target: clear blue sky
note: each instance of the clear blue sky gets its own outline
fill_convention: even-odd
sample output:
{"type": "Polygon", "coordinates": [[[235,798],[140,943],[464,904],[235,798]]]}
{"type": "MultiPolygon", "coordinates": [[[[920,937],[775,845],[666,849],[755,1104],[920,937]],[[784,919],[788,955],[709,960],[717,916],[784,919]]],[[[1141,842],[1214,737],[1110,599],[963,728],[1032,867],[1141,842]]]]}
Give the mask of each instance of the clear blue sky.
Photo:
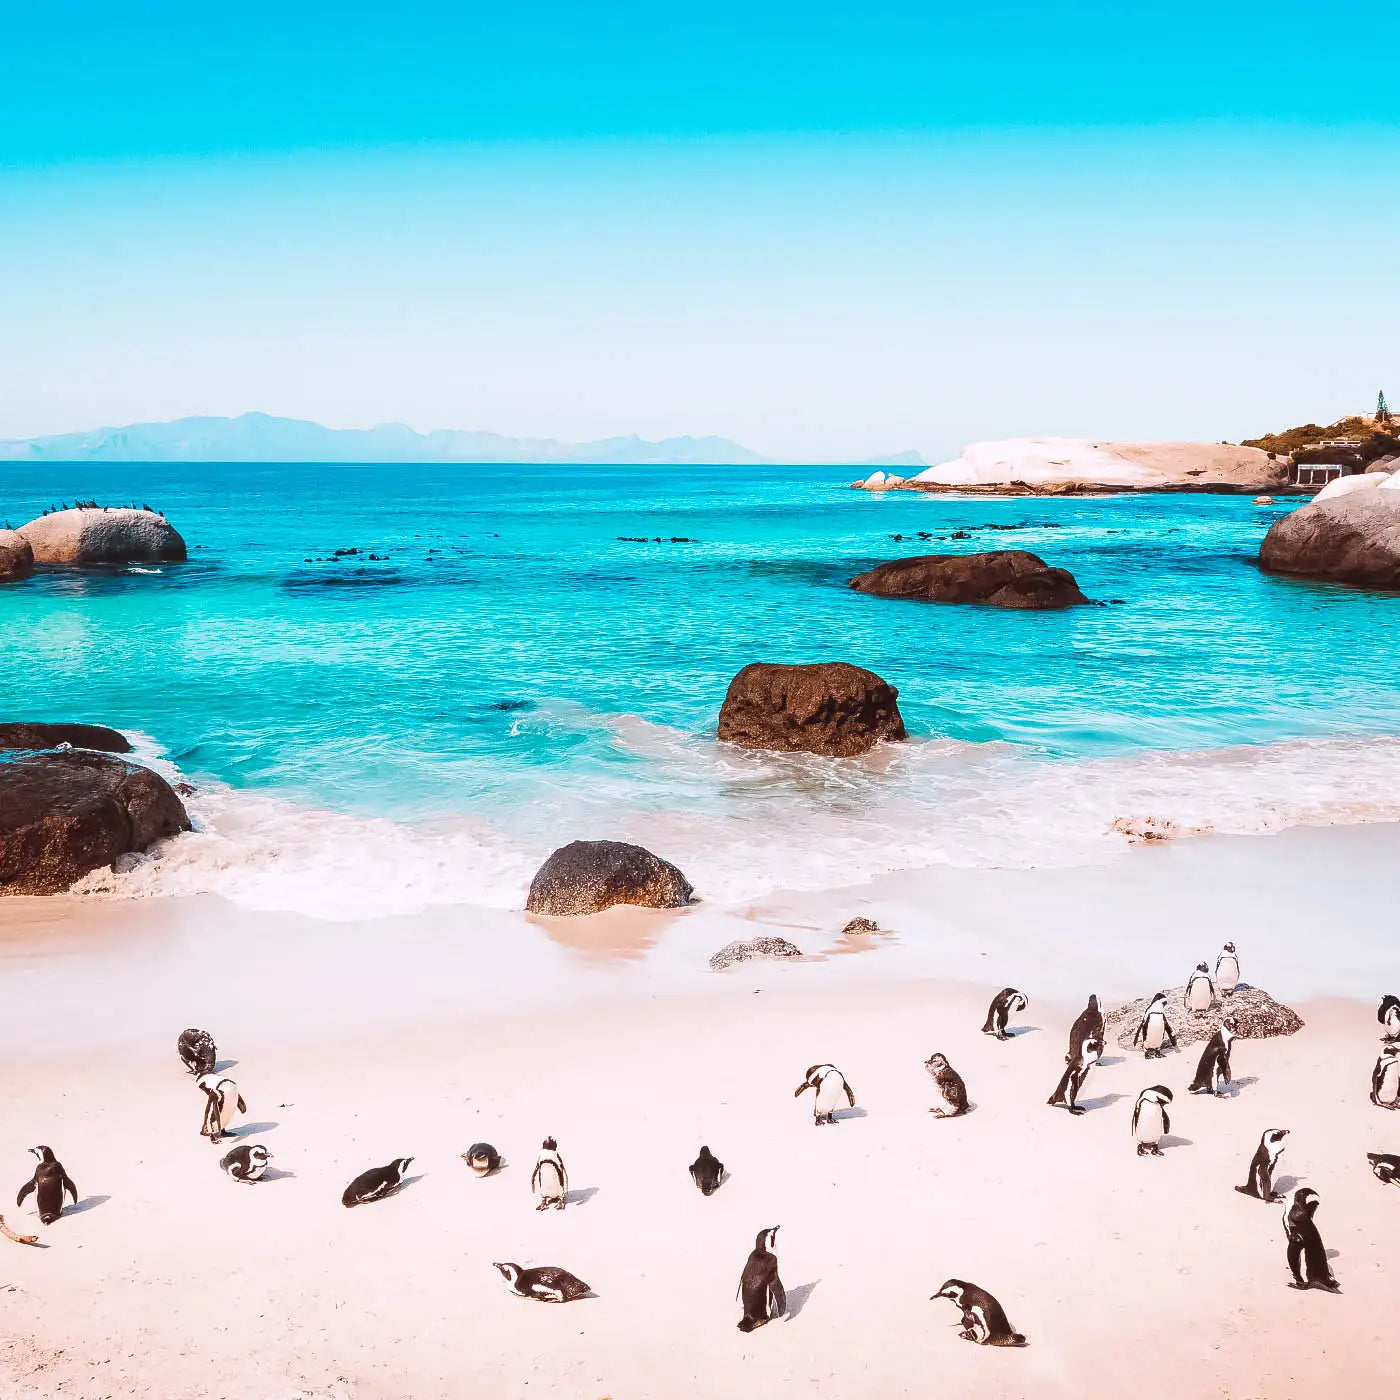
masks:
{"type": "Polygon", "coordinates": [[[1234,436],[1364,405],[1383,384],[1400,399],[1400,27],[1393,6],[1268,4],[745,4],[298,5],[9,2],[0,24],[0,437],[250,407],[349,426],[385,420],[579,438],[617,433],[723,432],[776,456],[856,456],[912,446],[938,456],[974,435],[1234,436]]]}

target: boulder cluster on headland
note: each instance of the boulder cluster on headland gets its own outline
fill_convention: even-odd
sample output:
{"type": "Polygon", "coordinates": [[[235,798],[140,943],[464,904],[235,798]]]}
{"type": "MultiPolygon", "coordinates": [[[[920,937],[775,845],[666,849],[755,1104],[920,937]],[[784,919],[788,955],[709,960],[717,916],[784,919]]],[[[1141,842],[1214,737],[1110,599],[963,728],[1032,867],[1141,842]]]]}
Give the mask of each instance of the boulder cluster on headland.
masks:
{"type": "Polygon", "coordinates": [[[877,597],[951,603],[981,603],[1006,609],[1056,609],[1091,603],[1068,571],[1050,566],[1036,554],[1018,549],[960,555],[938,554],[911,557],[888,562],[849,581],[851,589],[877,597]]]}
{"type": "Polygon", "coordinates": [[[51,510],[15,530],[0,530],[0,580],[11,581],[31,574],[36,566],[85,567],[178,562],[187,559],[186,542],[163,515],[147,507],[105,507],[88,502],[82,506],[51,510]]]}

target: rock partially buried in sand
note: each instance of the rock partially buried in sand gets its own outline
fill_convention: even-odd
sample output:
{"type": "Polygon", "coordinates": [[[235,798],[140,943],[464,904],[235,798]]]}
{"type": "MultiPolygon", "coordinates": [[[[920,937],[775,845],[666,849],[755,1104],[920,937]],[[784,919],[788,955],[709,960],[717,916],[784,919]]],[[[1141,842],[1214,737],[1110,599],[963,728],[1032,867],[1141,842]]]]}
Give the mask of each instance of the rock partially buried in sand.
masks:
{"type": "Polygon", "coordinates": [[[165,517],[151,511],[127,508],[84,507],[57,511],[38,518],[21,527],[18,533],[29,543],[37,564],[83,566],[184,561],[187,555],[185,542],[165,517]]]}
{"type": "Polygon", "coordinates": [[[619,904],[657,908],[679,908],[691,903],[694,889],[679,869],[639,846],[613,841],[576,841],[554,851],[534,876],[526,903],[526,912],[552,916],[573,916],[597,913],[619,904]]]}
{"type": "Polygon", "coordinates": [[[843,936],[863,935],[881,931],[875,921],[865,917],[856,917],[849,921],[842,930],[843,936]]]}
{"type": "Polygon", "coordinates": [[[1268,531],[1260,550],[1259,565],[1266,572],[1376,588],[1400,589],[1400,489],[1384,489],[1394,478],[1359,476],[1335,480],[1309,504],[1278,519],[1268,531]],[[1334,486],[1351,488],[1327,497],[1334,486]]]}
{"type": "Polygon", "coordinates": [[[1209,834],[1211,827],[1183,826],[1174,820],[1150,816],[1117,817],[1109,826],[1108,831],[1113,834],[1124,835],[1131,844],[1147,844],[1171,841],[1179,838],[1209,834]]]}
{"type": "MultiPolygon", "coordinates": [[[[1217,997],[1209,1011],[1191,1012],[1183,1005],[1184,985],[1166,991],[1168,1018],[1181,1048],[1209,1039],[1219,1027],[1224,1016],[1228,1014],[1236,1018],[1238,1038],[1256,1039],[1290,1035],[1303,1027],[1304,1022],[1292,1009],[1276,1001],[1261,989],[1241,983],[1229,998],[1217,997]]],[[[1106,1019],[1110,1034],[1115,1034],[1120,1048],[1131,1049],[1133,1037],[1152,997],[1144,997],[1109,1012],[1106,1019]]]]}
{"type": "Polygon", "coordinates": [[[1051,610],[1090,603],[1067,570],[1051,567],[1030,551],[1008,550],[959,555],[939,554],[912,557],[891,561],[850,580],[849,586],[856,591],[885,598],[952,603],[979,603],[1010,609],[1051,610]]]}
{"type": "Polygon", "coordinates": [[[903,740],[907,734],[896,702],[898,691],[872,672],[841,661],[806,665],[753,663],[743,668],[731,681],[719,715],[718,738],[748,748],[848,757],[866,753],[882,740],[903,740]]]}
{"type": "Polygon", "coordinates": [[[13,758],[0,758],[0,895],[35,895],[61,892],[91,871],[109,865],[125,854],[145,851],[159,841],[191,828],[181,801],[161,777],[147,769],[106,754],[74,749],[54,752],[23,753],[13,758]]]}
{"type": "Polygon", "coordinates": [[[34,557],[31,545],[18,531],[0,528],[0,582],[22,578],[33,571],[34,557]]]}
{"type": "Polygon", "coordinates": [[[802,957],[801,949],[781,937],[761,936],[750,940],[738,940],[730,943],[710,958],[711,970],[722,971],[743,962],[762,959],[802,957]]]}
{"type": "Polygon", "coordinates": [[[40,750],[53,749],[65,744],[77,748],[95,750],[111,753],[127,753],[132,750],[129,741],[118,731],[103,726],[77,723],[15,722],[0,723],[0,750],[40,750]]]}

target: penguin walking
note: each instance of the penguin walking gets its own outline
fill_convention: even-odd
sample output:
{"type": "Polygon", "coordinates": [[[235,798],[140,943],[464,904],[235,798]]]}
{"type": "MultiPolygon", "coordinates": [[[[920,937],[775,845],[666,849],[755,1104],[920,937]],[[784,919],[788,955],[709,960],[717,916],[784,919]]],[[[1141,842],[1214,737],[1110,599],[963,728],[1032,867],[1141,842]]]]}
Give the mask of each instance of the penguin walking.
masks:
{"type": "Polygon", "coordinates": [[[1400,1184],[1400,1155],[1379,1153],[1367,1153],[1368,1161],[1375,1176],[1383,1184],[1400,1184]]]}
{"type": "Polygon", "coordinates": [[[498,1151],[490,1143],[478,1142],[471,1145],[465,1153],[461,1154],[463,1159],[476,1176],[483,1177],[493,1174],[500,1169],[502,1160],[498,1151]]]}
{"type": "Polygon", "coordinates": [[[965,1083],[962,1078],[951,1066],[944,1054],[934,1053],[925,1063],[925,1067],[937,1087],[940,1103],[930,1110],[935,1116],[943,1118],[960,1116],[969,1110],[969,1102],[965,1083]]]}
{"type": "Polygon", "coordinates": [[[742,1303],[743,1315],[738,1325],[739,1330],[747,1333],[786,1312],[786,1295],[779,1276],[777,1257],[773,1252],[778,1226],[758,1232],[754,1248],[749,1255],[742,1274],[737,1295],[742,1303]]]}
{"type": "Polygon", "coordinates": [[[1065,1107],[1072,1115],[1081,1115],[1087,1110],[1077,1104],[1078,1097],[1089,1072],[1098,1061],[1102,1048],[1101,1041],[1091,1038],[1082,1042],[1078,1060],[1072,1060],[1067,1056],[1067,1067],[1047,1103],[1051,1106],[1065,1107]]]}
{"type": "Polygon", "coordinates": [[[532,1172],[531,1189],[538,1198],[537,1210],[542,1211],[550,1207],[560,1210],[565,1209],[568,1191],[568,1177],[554,1137],[547,1137],[542,1144],[542,1149],[532,1172]]]}
{"type": "Polygon", "coordinates": [[[562,1303],[588,1297],[592,1292],[590,1286],[565,1269],[552,1266],[524,1268],[514,1262],[498,1262],[493,1265],[504,1277],[514,1293],[519,1296],[542,1302],[562,1303]]]}
{"type": "Polygon", "coordinates": [[[1132,1119],[1132,1133],[1137,1145],[1137,1155],[1162,1156],[1160,1141],[1170,1130],[1170,1119],[1166,1108],[1174,1101],[1172,1091],[1164,1085],[1153,1085],[1141,1091],[1136,1102],[1132,1119]]]}
{"type": "Polygon", "coordinates": [[[1392,1110],[1400,1109],[1400,1044],[1384,1047],[1377,1060],[1372,1072],[1370,1099],[1374,1105],[1392,1110]]]}
{"type": "Polygon", "coordinates": [[[725,1172],[724,1165],[711,1152],[708,1146],[702,1146],[696,1160],[691,1164],[689,1171],[694,1183],[704,1196],[710,1196],[719,1186],[724,1178],[725,1172]]]}
{"type": "Polygon", "coordinates": [[[1090,995],[1085,1010],[1080,1013],[1070,1029],[1067,1060],[1077,1063],[1081,1060],[1084,1043],[1091,1039],[1097,1041],[1101,1053],[1105,1042],[1105,1022],[1096,995],[1090,995]]]}
{"type": "Polygon", "coordinates": [[[1287,1258],[1293,1281],[1290,1286],[1299,1289],[1319,1289],[1335,1293],[1340,1292],[1340,1287],[1332,1271],[1314,1218],[1319,1204],[1318,1193],[1310,1188],[1302,1188],[1296,1192],[1284,1212],[1284,1228],[1288,1243],[1287,1258]]]}
{"type": "Polygon", "coordinates": [[[195,1028],[183,1030],[177,1040],[177,1052],[188,1072],[196,1076],[212,1073],[216,1067],[217,1052],[213,1038],[207,1031],[195,1028]]]}
{"type": "Polygon", "coordinates": [[[854,1107],[856,1102],[853,1090],[839,1070],[831,1064],[819,1064],[808,1067],[803,1081],[794,1092],[794,1097],[798,1097],[808,1089],[814,1089],[814,1121],[816,1125],[835,1124],[837,1111],[844,1095],[850,1107],[854,1107]]]}
{"type": "Polygon", "coordinates": [[[220,1168],[235,1181],[253,1183],[262,1180],[273,1157],[266,1147],[260,1144],[244,1144],[234,1148],[220,1160],[220,1168]]]}
{"type": "Polygon", "coordinates": [[[37,1210],[41,1224],[48,1225],[58,1220],[62,1212],[65,1193],[71,1195],[74,1206],[79,1202],[76,1187],[48,1145],[42,1145],[28,1149],[39,1160],[32,1176],[20,1189],[16,1197],[16,1206],[21,1207],[30,1193],[35,1193],[37,1210]]]}
{"type": "Polygon", "coordinates": [[[1209,1011],[1214,1001],[1214,988],[1207,962],[1200,962],[1192,973],[1186,985],[1183,1000],[1185,1008],[1189,1011],[1199,1013],[1209,1011]]]}
{"type": "Polygon", "coordinates": [[[202,1075],[196,1080],[206,1097],[201,1133],[215,1143],[230,1134],[230,1127],[240,1114],[247,1114],[246,1105],[237,1085],[232,1079],[211,1072],[202,1075]]]}
{"type": "Polygon", "coordinates": [[[1236,1032],[1236,1023],[1233,1017],[1225,1016],[1220,1026],[1208,1041],[1199,1061],[1195,1076],[1189,1087],[1189,1093],[1209,1093],[1218,1097],[1224,1094],[1223,1085],[1231,1083],[1230,1051],[1236,1032]]]}
{"type": "Polygon", "coordinates": [[[1240,969],[1238,956],[1233,942],[1226,942],[1218,956],[1215,969],[1215,984],[1221,995],[1226,998],[1232,997],[1240,980],[1240,969]]]}
{"type": "Polygon", "coordinates": [[[962,1338],[980,1345],[1008,1347],[1021,1347],[1027,1345],[1026,1337],[1014,1331],[1001,1304],[987,1291],[973,1284],[957,1279],[948,1279],[930,1299],[948,1298],[962,1310],[962,1326],[959,1334],[962,1338]]]}
{"type": "Polygon", "coordinates": [[[1013,988],[1007,986],[995,996],[990,1004],[982,1032],[1004,1041],[1011,1038],[1006,1029],[1011,1015],[1026,1010],[1029,1001],[1024,994],[1013,988]]]}
{"type": "Polygon", "coordinates": [[[1278,1202],[1284,1198],[1272,1188],[1279,1160],[1285,1148],[1284,1140],[1289,1130],[1271,1129],[1263,1133],[1250,1165],[1248,1179],[1244,1185],[1234,1187],[1237,1192],[1268,1202],[1278,1202]]]}
{"type": "Polygon", "coordinates": [[[1376,1017],[1382,1028],[1383,1038],[1389,1041],[1400,1041],[1400,998],[1393,994],[1386,994],[1380,1001],[1376,1017]]]}
{"type": "Polygon", "coordinates": [[[381,1199],[394,1192],[401,1186],[408,1167],[415,1158],[402,1156],[385,1166],[372,1168],[358,1175],[347,1187],[342,1195],[342,1204],[347,1208],[381,1199]]]}
{"type": "Polygon", "coordinates": [[[1167,1000],[1165,992],[1158,992],[1147,1007],[1133,1038],[1133,1045],[1143,1044],[1146,1059],[1162,1058],[1164,1044],[1177,1049],[1176,1038],[1166,1016],[1167,1000]]]}

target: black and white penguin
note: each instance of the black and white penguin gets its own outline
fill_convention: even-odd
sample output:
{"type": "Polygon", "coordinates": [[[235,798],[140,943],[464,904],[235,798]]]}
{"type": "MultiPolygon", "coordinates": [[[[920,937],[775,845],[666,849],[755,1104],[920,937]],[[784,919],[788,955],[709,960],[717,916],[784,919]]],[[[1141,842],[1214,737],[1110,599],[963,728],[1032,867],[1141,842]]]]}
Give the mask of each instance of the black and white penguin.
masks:
{"type": "Polygon", "coordinates": [[[538,1199],[537,1210],[543,1210],[552,1207],[561,1211],[565,1208],[568,1191],[568,1177],[554,1137],[547,1137],[542,1144],[542,1149],[532,1172],[531,1189],[538,1199]]]}
{"type": "Polygon", "coordinates": [[[1380,1001],[1376,1017],[1383,1030],[1383,1038],[1390,1041],[1400,1040],[1400,998],[1393,994],[1386,994],[1380,1001]]]}
{"type": "Polygon", "coordinates": [[[1284,1198],[1272,1189],[1278,1163],[1285,1148],[1284,1140],[1289,1130],[1271,1129],[1263,1133],[1250,1165],[1248,1179],[1245,1185],[1235,1187],[1236,1191],[1267,1202],[1278,1202],[1284,1198]]]}
{"type": "Polygon", "coordinates": [[[1013,1330],[1002,1306],[992,1295],[982,1288],[958,1279],[949,1279],[930,1300],[946,1298],[954,1302],[962,1311],[962,1325],[959,1335],[966,1340],[982,1345],[1009,1347],[1021,1347],[1027,1344],[1025,1337],[1013,1330]]]}
{"type": "Polygon", "coordinates": [[[538,1301],[560,1303],[577,1300],[589,1296],[592,1292],[590,1286],[566,1270],[552,1266],[524,1268],[514,1262],[498,1262],[493,1265],[506,1280],[513,1292],[519,1296],[538,1301]]]}
{"type": "Polygon", "coordinates": [[[244,1144],[234,1148],[221,1159],[220,1166],[227,1175],[239,1182],[253,1183],[262,1179],[272,1158],[272,1154],[262,1144],[244,1144]]]}
{"type": "Polygon", "coordinates": [[[402,1183],[408,1167],[415,1158],[402,1156],[385,1166],[372,1168],[360,1174],[347,1186],[342,1196],[342,1205],[348,1208],[381,1199],[397,1190],[402,1183]]]}
{"type": "Polygon", "coordinates": [[[1077,1100],[1089,1072],[1098,1061],[1102,1048],[1102,1043],[1093,1037],[1082,1042],[1078,1060],[1071,1061],[1067,1056],[1067,1067],[1047,1103],[1051,1106],[1065,1107],[1071,1114],[1082,1115],[1086,1110],[1078,1105],[1077,1100]]]}
{"type": "Polygon", "coordinates": [[[708,1146],[702,1146],[696,1160],[690,1165],[689,1172],[694,1182],[703,1195],[710,1196],[719,1186],[724,1178],[725,1172],[724,1165],[711,1152],[708,1146]]]}
{"type": "Polygon", "coordinates": [[[1024,994],[1013,988],[1007,987],[1002,990],[992,999],[982,1031],[983,1034],[991,1035],[1000,1040],[1007,1040],[1011,1038],[1007,1030],[1009,1019],[1012,1014],[1024,1011],[1027,1007],[1028,1001],[1024,994]]]}
{"type": "Polygon", "coordinates": [[[1314,1217],[1319,1204],[1319,1196],[1310,1187],[1297,1190],[1284,1213],[1284,1229],[1288,1241],[1287,1261],[1294,1280],[1290,1287],[1301,1289],[1320,1289],[1331,1292],[1340,1292],[1339,1284],[1332,1272],[1314,1217]]]}
{"type": "Polygon", "coordinates": [[[817,1126],[836,1123],[836,1113],[844,1096],[851,1108],[855,1106],[854,1092],[840,1071],[831,1064],[820,1064],[808,1067],[804,1080],[793,1093],[796,1098],[809,1089],[814,1089],[814,1121],[817,1126]]]}
{"type": "Polygon", "coordinates": [[[1400,1046],[1388,1046],[1383,1049],[1374,1066],[1371,1081],[1371,1101],[1374,1105],[1392,1110],[1400,1109],[1400,1046]]]}
{"type": "Polygon", "coordinates": [[[779,1226],[759,1231],[743,1270],[737,1295],[743,1305],[743,1316],[738,1324],[739,1330],[747,1333],[786,1312],[786,1295],[779,1276],[777,1257],[772,1251],[779,1226]]]}
{"type": "Polygon", "coordinates": [[[74,1205],[78,1204],[78,1194],[75,1186],[49,1146],[41,1145],[28,1150],[40,1160],[31,1178],[21,1187],[16,1197],[16,1206],[21,1207],[29,1194],[35,1193],[37,1210],[41,1224],[48,1225],[58,1220],[62,1212],[65,1193],[70,1194],[74,1205]]]}
{"type": "Polygon", "coordinates": [[[1097,1041],[1101,1052],[1105,1042],[1105,1023],[1096,995],[1090,995],[1086,1008],[1076,1019],[1070,1030],[1067,1062],[1078,1064],[1082,1058],[1082,1049],[1085,1042],[1091,1039],[1097,1041]]]}
{"type": "Polygon", "coordinates": [[[1177,1044],[1175,1036],[1166,1016],[1167,1000],[1165,992],[1158,992],[1147,1007],[1133,1038],[1134,1047],[1140,1043],[1144,1046],[1145,1058],[1162,1058],[1162,1049],[1165,1044],[1175,1049],[1177,1044]]]}
{"type": "Polygon", "coordinates": [[[1132,1121],[1132,1133],[1137,1145],[1137,1154],[1162,1156],[1160,1141],[1170,1130],[1170,1119],[1166,1108],[1173,1100],[1172,1090],[1162,1085],[1153,1085],[1141,1091],[1135,1105],[1132,1121]]]}
{"type": "Polygon", "coordinates": [[[1384,1184],[1400,1184],[1400,1155],[1379,1153],[1367,1153],[1368,1161],[1376,1178],[1384,1184]]]}
{"type": "Polygon", "coordinates": [[[246,1105],[237,1085],[232,1079],[212,1072],[199,1076],[197,1082],[206,1097],[201,1134],[216,1143],[229,1133],[230,1127],[240,1114],[247,1114],[246,1105]]]}
{"type": "Polygon", "coordinates": [[[925,1063],[925,1068],[936,1085],[940,1102],[929,1110],[937,1117],[955,1117],[966,1113],[970,1107],[965,1083],[962,1078],[951,1066],[944,1054],[934,1053],[925,1063]]]}
{"type": "Polygon", "coordinates": [[[212,1036],[205,1030],[190,1028],[181,1032],[177,1042],[177,1052],[188,1072],[197,1076],[212,1073],[216,1067],[217,1053],[212,1036]]]}
{"type": "Polygon", "coordinates": [[[1236,1034],[1237,1024],[1232,1016],[1225,1016],[1220,1026],[1208,1041],[1199,1061],[1195,1076],[1189,1087],[1189,1093],[1209,1093],[1219,1096],[1224,1095],[1222,1086],[1231,1082],[1230,1051],[1236,1034]]]}
{"type": "Polygon", "coordinates": [[[1216,987],[1222,996],[1228,998],[1232,996],[1240,980],[1240,969],[1238,956],[1233,942],[1226,942],[1217,958],[1215,973],[1216,987]]]}
{"type": "Polygon", "coordinates": [[[1212,982],[1208,964],[1201,961],[1189,978],[1184,991],[1183,1002],[1186,1009],[1192,1012],[1204,1012],[1209,1011],[1214,1001],[1214,987],[1212,982]]]}
{"type": "Polygon", "coordinates": [[[461,1154],[463,1159],[477,1177],[489,1176],[501,1168],[501,1158],[499,1153],[490,1143],[478,1142],[471,1145],[465,1153],[461,1154]]]}

